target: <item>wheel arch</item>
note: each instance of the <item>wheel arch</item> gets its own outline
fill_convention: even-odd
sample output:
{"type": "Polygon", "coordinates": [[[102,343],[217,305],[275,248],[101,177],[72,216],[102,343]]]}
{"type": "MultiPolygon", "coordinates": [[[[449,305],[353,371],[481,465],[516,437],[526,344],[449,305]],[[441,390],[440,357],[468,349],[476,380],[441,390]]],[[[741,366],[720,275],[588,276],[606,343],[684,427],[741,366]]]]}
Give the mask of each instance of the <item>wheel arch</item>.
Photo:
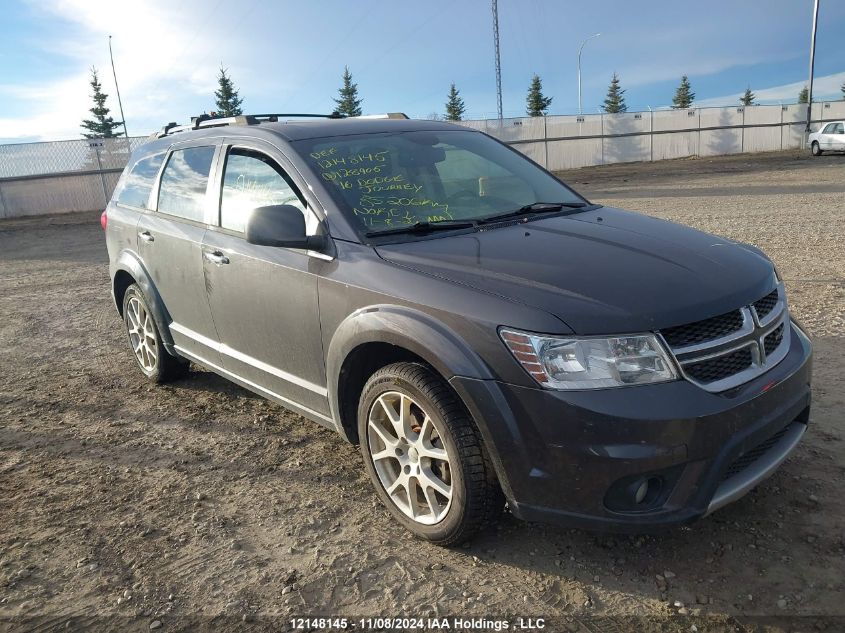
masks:
{"type": "Polygon", "coordinates": [[[428,365],[447,382],[456,375],[484,378],[492,378],[490,370],[483,361],[459,335],[430,316],[417,310],[395,306],[375,306],[357,311],[346,318],[336,330],[328,349],[326,366],[329,391],[329,404],[338,432],[350,442],[357,443],[357,412],[358,398],[367,379],[379,369],[392,363],[401,361],[418,362],[428,365]]]}
{"type": "Polygon", "coordinates": [[[148,272],[136,254],[129,251],[123,251],[112,266],[112,295],[115,306],[120,316],[123,317],[123,301],[127,288],[134,283],[140,287],[145,296],[165,347],[169,353],[175,355],[174,344],[169,328],[169,324],[172,320],[148,272]]]}

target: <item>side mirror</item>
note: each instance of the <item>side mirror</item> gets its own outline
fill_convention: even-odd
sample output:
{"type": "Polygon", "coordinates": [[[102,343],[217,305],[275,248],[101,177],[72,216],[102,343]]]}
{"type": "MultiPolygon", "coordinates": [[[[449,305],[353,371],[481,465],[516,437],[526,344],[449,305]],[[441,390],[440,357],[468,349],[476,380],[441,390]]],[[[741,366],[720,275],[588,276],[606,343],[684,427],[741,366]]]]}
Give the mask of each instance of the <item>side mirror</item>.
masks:
{"type": "Polygon", "coordinates": [[[253,210],[247,223],[245,235],[248,243],[266,246],[319,250],[325,246],[325,236],[307,236],[304,216],[302,210],[292,205],[272,205],[257,208],[253,210]]]}

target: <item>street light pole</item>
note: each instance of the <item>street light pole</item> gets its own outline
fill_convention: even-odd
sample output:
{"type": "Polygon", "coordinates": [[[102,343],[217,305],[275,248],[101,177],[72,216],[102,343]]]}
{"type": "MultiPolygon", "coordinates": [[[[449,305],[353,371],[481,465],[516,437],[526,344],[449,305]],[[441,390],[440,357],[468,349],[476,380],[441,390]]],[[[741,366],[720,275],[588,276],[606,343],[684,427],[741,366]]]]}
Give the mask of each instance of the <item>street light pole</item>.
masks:
{"type": "Polygon", "coordinates": [[[813,94],[814,66],[814,60],[816,44],[816,36],[818,19],[819,5],[819,0],[814,1],[813,24],[811,34],[809,77],[807,115],[806,132],[809,133],[811,128],[811,117],[813,94]]]}
{"type": "Polygon", "coordinates": [[[578,113],[582,115],[582,101],[581,78],[581,56],[583,49],[585,45],[589,40],[597,37],[601,35],[601,33],[597,33],[585,39],[581,44],[578,54],[577,70],[578,92],[578,113]]]}

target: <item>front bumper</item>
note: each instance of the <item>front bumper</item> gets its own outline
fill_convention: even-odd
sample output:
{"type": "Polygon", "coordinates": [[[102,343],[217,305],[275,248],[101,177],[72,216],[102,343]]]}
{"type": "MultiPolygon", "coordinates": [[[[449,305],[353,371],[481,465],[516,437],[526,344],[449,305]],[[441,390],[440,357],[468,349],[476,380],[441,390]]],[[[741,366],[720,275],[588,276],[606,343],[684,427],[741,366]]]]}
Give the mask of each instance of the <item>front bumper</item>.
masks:
{"type": "Polygon", "coordinates": [[[612,531],[642,531],[650,528],[687,523],[737,499],[775,471],[797,445],[809,419],[812,350],[810,342],[795,324],[790,325],[790,348],[785,358],[768,372],[728,392],[712,394],[684,380],[654,385],[590,391],[556,391],[457,377],[450,381],[471,411],[485,439],[512,512],[521,519],[612,531]],[[660,481],[660,493],[641,508],[620,509],[615,502],[622,482],[660,481]]]}

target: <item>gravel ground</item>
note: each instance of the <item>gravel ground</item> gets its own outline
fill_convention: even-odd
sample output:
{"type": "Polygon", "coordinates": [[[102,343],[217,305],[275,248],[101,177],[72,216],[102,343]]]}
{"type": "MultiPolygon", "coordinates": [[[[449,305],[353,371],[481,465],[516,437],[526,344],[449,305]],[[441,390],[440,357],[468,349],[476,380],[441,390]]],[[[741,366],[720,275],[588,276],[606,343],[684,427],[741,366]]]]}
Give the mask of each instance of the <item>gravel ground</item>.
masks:
{"type": "Polygon", "coordinates": [[[793,310],[813,336],[816,349],[813,421],[804,443],[776,475],[738,502],[691,526],[658,535],[614,536],[521,523],[508,515],[465,547],[444,550],[413,539],[393,523],[372,492],[356,449],[329,432],[196,367],[187,380],[155,389],[140,380],[109,298],[106,250],[95,214],[8,220],[0,223],[0,503],[0,630],[281,630],[290,615],[410,616],[436,615],[546,617],[548,630],[597,631],[786,630],[845,630],[845,494],[843,354],[845,350],[845,155],[812,160],[790,153],[590,168],[568,172],[563,177],[594,200],[677,221],[761,246],[776,262],[786,282],[793,310]]]}

